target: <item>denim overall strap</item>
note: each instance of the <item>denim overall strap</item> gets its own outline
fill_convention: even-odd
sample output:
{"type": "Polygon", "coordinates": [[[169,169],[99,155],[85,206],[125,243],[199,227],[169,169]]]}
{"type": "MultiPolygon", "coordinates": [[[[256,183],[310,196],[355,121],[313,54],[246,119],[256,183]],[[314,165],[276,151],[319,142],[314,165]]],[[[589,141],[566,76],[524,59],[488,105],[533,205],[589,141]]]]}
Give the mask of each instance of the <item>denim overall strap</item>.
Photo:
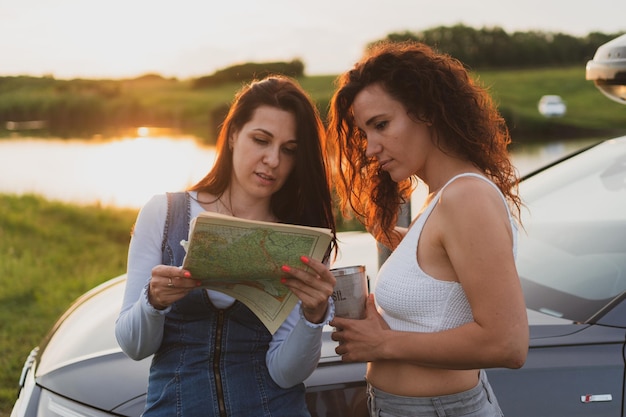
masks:
{"type": "Polygon", "coordinates": [[[191,209],[190,208],[190,198],[188,193],[184,192],[178,192],[176,193],[167,193],[167,199],[168,207],[162,244],[162,261],[164,265],[168,265],[181,266],[185,255],[184,249],[180,244],[181,240],[186,240],[188,237],[191,209]]]}

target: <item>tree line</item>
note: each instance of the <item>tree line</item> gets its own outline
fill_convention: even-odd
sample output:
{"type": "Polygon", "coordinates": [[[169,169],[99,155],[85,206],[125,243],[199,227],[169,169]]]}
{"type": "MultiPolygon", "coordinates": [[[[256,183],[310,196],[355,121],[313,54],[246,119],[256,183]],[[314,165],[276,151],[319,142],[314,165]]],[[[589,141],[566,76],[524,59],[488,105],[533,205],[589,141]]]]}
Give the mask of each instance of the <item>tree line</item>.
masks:
{"type": "Polygon", "coordinates": [[[418,32],[401,32],[388,34],[385,40],[396,41],[413,40],[425,43],[460,60],[465,64],[476,69],[534,68],[575,65],[583,65],[592,58],[599,46],[619,36],[624,33],[607,34],[593,31],[582,38],[563,33],[536,31],[508,33],[500,27],[485,27],[478,29],[459,24],[452,26],[441,26],[418,32]]]}
{"type": "Polygon", "coordinates": [[[304,76],[305,65],[300,59],[295,59],[289,62],[248,63],[236,65],[221,69],[210,75],[200,77],[193,79],[192,88],[198,89],[215,87],[225,83],[236,82],[243,82],[254,79],[263,78],[270,74],[281,74],[296,78],[304,76]]]}

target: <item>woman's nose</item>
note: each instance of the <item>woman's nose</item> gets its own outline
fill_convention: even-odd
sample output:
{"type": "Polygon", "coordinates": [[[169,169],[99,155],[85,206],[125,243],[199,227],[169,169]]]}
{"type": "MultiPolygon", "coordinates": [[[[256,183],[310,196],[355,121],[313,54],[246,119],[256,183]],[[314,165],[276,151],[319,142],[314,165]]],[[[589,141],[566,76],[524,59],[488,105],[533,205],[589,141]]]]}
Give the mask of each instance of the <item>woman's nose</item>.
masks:
{"type": "Polygon", "coordinates": [[[271,167],[276,167],[280,162],[280,153],[278,149],[274,150],[275,149],[268,149],[265,153],[263,159],[263,163],[271,167]]]}
{"type": "Polygon", "coordinates": [[[379,143],[374,140],[368,139],[366,143],[366,157],[370,158],[375,156],[381,152],[382,148],[382,147],[379,143]]]}

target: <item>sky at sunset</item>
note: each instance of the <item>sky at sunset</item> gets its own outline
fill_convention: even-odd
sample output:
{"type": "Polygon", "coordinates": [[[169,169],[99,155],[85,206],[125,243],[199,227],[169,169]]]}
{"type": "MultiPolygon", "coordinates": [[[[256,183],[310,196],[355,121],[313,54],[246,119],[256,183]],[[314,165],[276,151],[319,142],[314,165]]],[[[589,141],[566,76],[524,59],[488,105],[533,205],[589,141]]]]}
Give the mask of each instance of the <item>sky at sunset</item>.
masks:
{"type": "Polygon", "coordinates": [[[186,78],[207,75],[232,64],[251,61],[259,62],[302,59],[308,74],[335,74],[348,69],[359,56],[367,43],[382,38],[391,32],[416,31],[461,23],[475,28],[499,26],[508,32],[537,30],[582,36],[594,31],[606,33],[626,32],[626,0],[473,0],[441,0],[433,1],[411,0],[229,0],[221,2],[214,0],[106,0],[0,0],[0,75],[51,75],[57,78],[120,78],[155,73],[168,77],[186,78]]]}

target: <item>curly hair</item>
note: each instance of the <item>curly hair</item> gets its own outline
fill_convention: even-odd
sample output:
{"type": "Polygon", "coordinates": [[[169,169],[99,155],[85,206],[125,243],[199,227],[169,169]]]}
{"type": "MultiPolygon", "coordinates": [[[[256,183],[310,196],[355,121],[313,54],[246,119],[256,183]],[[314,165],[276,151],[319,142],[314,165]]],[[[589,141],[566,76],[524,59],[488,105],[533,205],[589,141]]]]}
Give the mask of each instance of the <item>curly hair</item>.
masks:
{"type": "Polygon", "coordinates": [[[372,45],[352,69],[336,78],[336,92],[331,99],[327,132],[328,152],[335,160],[333,172],[342,210],[347,215],[351,211],[370,230],[376,229],[376,237],[389,236],[393,231],[401,204],[407,201],[418,182],[416,177],[395,183],[387,172],[380,170],[377,163],[366,155],[367,141],[355,124],[352,108],[355,97],[368,85],[378,83],[392,97],[403,105],[411,118],[431,124],[435,132],[433,141],[444,152],[470,161],[497,185],[519,217],[521,201],[517,193],[518,175],[511,162],[507,148],[511,141],[507,126],[487,90],[472,79],[463,64],[449,55],[436,52],[427,45],[417,42],[392,42],[386,41],[372,45]]]}

